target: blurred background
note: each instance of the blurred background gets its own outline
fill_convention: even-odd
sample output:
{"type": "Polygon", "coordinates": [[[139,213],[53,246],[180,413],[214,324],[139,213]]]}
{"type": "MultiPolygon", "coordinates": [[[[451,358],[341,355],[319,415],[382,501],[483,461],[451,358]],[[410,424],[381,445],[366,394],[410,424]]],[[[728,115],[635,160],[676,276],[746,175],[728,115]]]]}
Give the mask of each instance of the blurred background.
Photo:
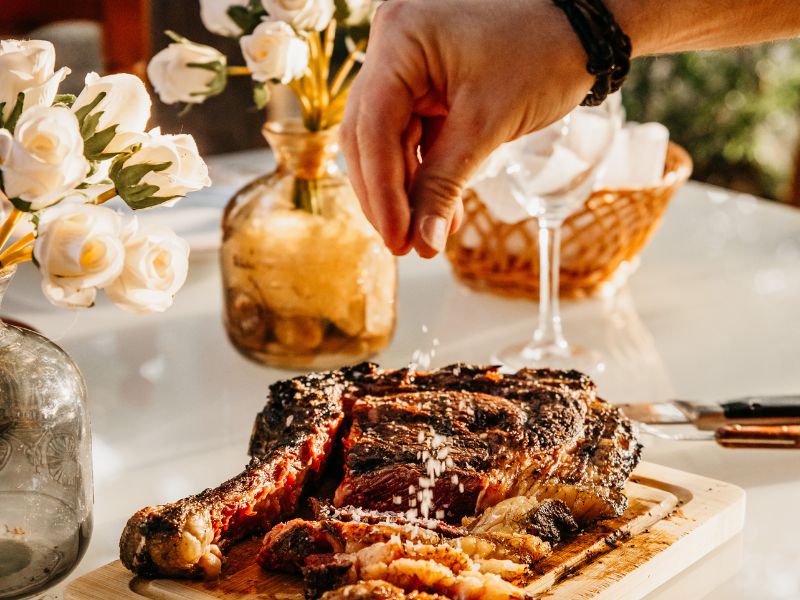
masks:
{"type": "MultiPolygon", "coordinates": [[[[694,179],[800,206],[800,40],[744,49],[649,58],[637,61],[623,91],[629,121],[659,121],[668,127],[674,140],[688,149],[695,162],[694,179]]],[[[232,64],[239,64],[235,42],[208,33],[199,21],[197,0],[0,0],[0,38],[24,37],[50,40],[56,47],[58,66],[69,65],[74,71],[62,87],[65,93],[78,93],[87,72],[132,72],[144,77],[147,59],[169,42],[163,31],[171,28],[197,42],[210,43],[229,54],[232,64]]],[[[250,83],[244,78],[233,78],[227,92],[191,109],[187,114],[179,117],[180,107],[164,105],[154,98],[153,124],[194,134],[203,153],[217,153],[266,145],[259,131],[265,117],[253,108],[250,83]]],[[[270,110],[278,112],[290,110],[288,94],[283,101],[271,102],[270,110]]]]}

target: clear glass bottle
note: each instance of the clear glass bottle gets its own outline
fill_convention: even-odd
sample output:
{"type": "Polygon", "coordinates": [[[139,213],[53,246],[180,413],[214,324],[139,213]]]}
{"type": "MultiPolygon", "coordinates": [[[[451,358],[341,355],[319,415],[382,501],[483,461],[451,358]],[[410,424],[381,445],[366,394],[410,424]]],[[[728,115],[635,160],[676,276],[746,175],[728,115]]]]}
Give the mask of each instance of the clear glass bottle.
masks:
{"type": "MultiPolygon", "coordinates": [[[[86,390],[83,378],[75,364],[63,350],[39,334],[26,329],[4,324],[0,320],[0,600],[26,598],[50,588],[69,574],[82,558],[91,536],[93,499],[90,426],[86,406],[86,390]]],[[[16,267],[0,270],[0,300],[14,274],[16,267]]]]}
{"type": "Polygon", "coordinates": [[[263,130],[277,159],[277,170],[246,185],[229,201],[223,220],[222,264],[226,330],[234,346],[246,356],[265,365],[296,369],[326,369],[359,362],[384,348],[393,336],[396,314],[396,261],[363,215],[347,177],[338,167],[338,129],[308,132],[299,121],[269,122],[263,130]]]}

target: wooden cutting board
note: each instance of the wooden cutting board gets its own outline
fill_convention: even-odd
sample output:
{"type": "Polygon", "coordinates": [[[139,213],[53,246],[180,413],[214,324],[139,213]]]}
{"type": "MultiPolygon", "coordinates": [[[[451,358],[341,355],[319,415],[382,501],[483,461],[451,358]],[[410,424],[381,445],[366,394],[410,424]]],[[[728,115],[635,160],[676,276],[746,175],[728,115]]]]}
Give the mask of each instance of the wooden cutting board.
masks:
{"type": "MultiPolygon", "coordinates": [[[[528,589],[534,597],[545,594],[550,599],[591,599],[620,600],[641,598],[735,535],[743,527],[745,498],[743,490],[730,484],[649,463],[641,463],[625,488],[631,504],[623,517],[601,522],[557,548],[556,552],[535,567],[535,575],[528,589]]],[[[151,580],[135,577],[117,561],[109,564],[76,580],[66,589],[65,600],[241,600],[245,599],[274,600],[303,600],[302,582],[295,577],[262,571],[252,560],[258,547],[258,540],[235,547],[227,560],[225,576],[218,581],[208,582],[162,579],[151,580]]]]}

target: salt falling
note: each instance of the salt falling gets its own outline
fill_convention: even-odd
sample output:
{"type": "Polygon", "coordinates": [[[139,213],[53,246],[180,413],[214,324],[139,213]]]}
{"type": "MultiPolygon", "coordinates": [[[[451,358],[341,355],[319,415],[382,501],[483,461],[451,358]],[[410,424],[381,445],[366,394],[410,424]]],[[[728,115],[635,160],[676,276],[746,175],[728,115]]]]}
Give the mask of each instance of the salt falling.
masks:
{"type": "MultiPolygon", "coordinates": [[[[417,490],[414,485],[409,487],[409,509],[407,513],[408,518],[415,518],[420,515],[424,518],[428,518],[434,506],[433,499],[436,480],[443,475],[448,468],[453,466],[452,460],[449,456],[452,441],[447,436],[439,435],[431,427],[427,435],[423,432],[419,432],[418,441],[425,444],[425,448],[417,456],[422,462],[426,473],[420,477],[417,490]],[[416,497],[413,496],[416,491],[416,497]]],[[[444,511],[436,511],[436,518],[443,519],[444,511]]],[[[457,476],[453,475],[450,481],[457,482],[457,476]]]]}

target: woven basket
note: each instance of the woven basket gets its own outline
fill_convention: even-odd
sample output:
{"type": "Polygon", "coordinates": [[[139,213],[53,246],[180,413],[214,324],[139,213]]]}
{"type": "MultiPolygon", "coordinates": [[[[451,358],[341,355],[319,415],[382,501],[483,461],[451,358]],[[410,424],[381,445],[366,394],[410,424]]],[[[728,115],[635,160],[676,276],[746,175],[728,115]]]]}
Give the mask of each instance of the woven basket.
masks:
{"type": "MultiPolygon", "coordinates": [[[[658,186],[638,189],[598,190],[591,195],[581,211],[571,216],[564,224],[562,240],[560,296],[567,298],[579,298],[594,295],[619,272],[623,277],[635,267],[636,258],[659,224],[668,203],[678,188],[689,178],[693,163],[687,152],[676,144],[670,142],[663,178],[658,186]]],[[[461,228],[448,242],[446,253],[457,276],[470,287],[488,290],[506,295],[539,298],[539,265],[536,218],[513,224],[502,223],[493,217],[474,190],[468,189],[464,195],[464,219],[461,228]]]]}

